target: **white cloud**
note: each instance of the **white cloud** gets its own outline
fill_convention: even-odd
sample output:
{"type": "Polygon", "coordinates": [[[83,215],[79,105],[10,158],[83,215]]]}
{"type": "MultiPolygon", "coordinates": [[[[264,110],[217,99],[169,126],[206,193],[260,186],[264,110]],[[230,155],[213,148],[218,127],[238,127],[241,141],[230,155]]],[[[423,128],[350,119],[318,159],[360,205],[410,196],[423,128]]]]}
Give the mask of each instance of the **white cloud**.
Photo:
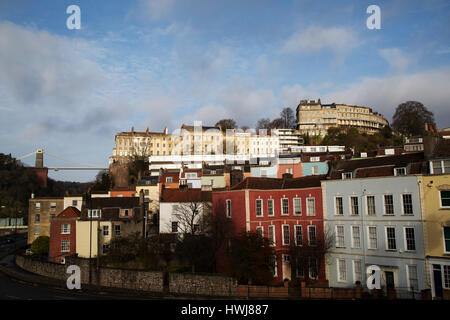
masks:
{"type": "Polygon", "coordinates": [[[450,123],[450,110],[449,106],[450,96],[450,79],[448,75],[450,71],[450,67],[449,67],[409,74],[400,74],[390,75],[383,77],[368,77],[348,85],[342,90],[328,92],[322,96],[322,103],[328,103],[335,102],[368,106],[381,113],[390,121],[391,120],[396,108],[399,104],[409,100],[414,100],[422,102],[428,109],[434,113],[438,127],[448,127],[450,123]]]}
{"type": "Polygon", "coordinates": [[[346,53],[356,47],[360,43],[355,32],[349,29],[341,27],[331,27],[327,28],[319,26],[311,26],[307,28],[299,30],[286,40],[280,51],[281,53],[290,54],[309,54],[326,49],[331,50],[340,60],[344,57],[346,53]]]}
{"type": "Polygon", "coordinates": [[[399,48],[388,48],[384,49],[379,49],[379,53],[382,58],[386,60],[390,67],[391,71],[398,72],[402,72],[406,70],[410,67],[413,62],[414,58],[412,56],[405,53],[399,48]]]}

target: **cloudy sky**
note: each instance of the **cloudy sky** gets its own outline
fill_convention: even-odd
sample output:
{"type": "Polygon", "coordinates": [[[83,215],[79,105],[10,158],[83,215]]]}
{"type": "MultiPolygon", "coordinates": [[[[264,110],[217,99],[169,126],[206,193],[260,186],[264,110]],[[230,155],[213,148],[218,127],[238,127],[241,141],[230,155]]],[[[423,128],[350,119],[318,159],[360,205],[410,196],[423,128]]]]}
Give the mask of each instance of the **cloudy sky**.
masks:
{"type": "MultiPolygon", "coordinates": [[[[234,118],[240,126],[254,127],[259,118],[275,118],[283,107],[296,108],[300,99],[321,99],[323,103],[335,102],[368,106],[383,114],[390,121],[397,105],[408,100],[418,100],[434,113],[439,128],[450,127],[450,2],[445,0],[413,1],[352,1],[180,0],[144,0],[130,1],[0,0],[0,152],[19,157],[40,148],[50,153],[79,162],[107,166],[117,132],[130,130],[133,125],[136,130],[162,130],[165,126],[172,130],[184,122],[189,124],[198,119],[208,126],[223,118],[234,118]],[[377,4],[381,10],[381,30],[371,30],[366,27],[367,6],[377,4]],[[71,30],[66,27],[67,7],[74,4],[81,8],[81,30],[71,30]]],[[[49,175],[60,180],[91,181],[97,172],[85,171],[59,172],[49,175]]],[[[45,165],[72,165],[66,162],[45,157],[45,165]]],[[[32,165],[34,159],[23,161],[32,165]]]]}

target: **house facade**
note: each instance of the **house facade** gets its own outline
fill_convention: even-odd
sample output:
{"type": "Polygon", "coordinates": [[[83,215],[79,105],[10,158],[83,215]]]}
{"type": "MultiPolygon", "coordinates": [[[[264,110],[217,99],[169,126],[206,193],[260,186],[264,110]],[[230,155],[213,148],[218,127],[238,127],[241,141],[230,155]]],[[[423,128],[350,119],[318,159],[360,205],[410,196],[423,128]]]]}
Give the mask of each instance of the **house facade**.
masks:
{"type": "Polygon", "coordinates": [[[37,238],[40,236],[50,236],[50,228],[51,220],[59,213],[64,209],[64,197],[52,198],[40,197],[42,198],[33,198],[29,199],[28,224],[28,238],[27,243],[30,244],[37,238]]]}
{"type": "MultiPolygon", "coordinates": [[[[233,230],[232,235],[236,235],[244,231],[256,231],[271,241],[276,255],[274,260],[272,284],[279,284],[286,279],[290,280],[307,278],[312,280],[325,281],[324,259],[320,259],[307,261],[308,268],[291,269],[291,250],[296,247],[312,247],[323,238],[322,194],[320,181],[324,176],[294,179],[288,178],[283,179],[271,178],[247,178],[227,191],[213,192],[213,215],[223,215],[232,222],[233,230]]],[[[229,271],[224,255],[218,254],[218,270],[225,273],[229,271]]]]}
{"type": "Polygon", "coordinates": [[[421,194],[417,176],[392,176],[337,180],[322,180],[322,187],[324,203],[324,223],[326,232],[334,235],[334,243],[327,256],[327,277],[331,287],[353,287],[358,280],[365,287],[367,276],[366,271],[368,266],[377,265],[381,270],[381,282],[382,288],[392,287],[399,291],[420,297],[420,291],[427,288],[425,272],[423,225],[422,220],[421,194]]]}
{"type": "Polygon", "coordinates": [[[52,219],[50,229],[49,261],[59,263],[64,263],[65,256],[76,254],[76,222],[80,217],[81,212],[75,207],[69,206],[52,219]]]}

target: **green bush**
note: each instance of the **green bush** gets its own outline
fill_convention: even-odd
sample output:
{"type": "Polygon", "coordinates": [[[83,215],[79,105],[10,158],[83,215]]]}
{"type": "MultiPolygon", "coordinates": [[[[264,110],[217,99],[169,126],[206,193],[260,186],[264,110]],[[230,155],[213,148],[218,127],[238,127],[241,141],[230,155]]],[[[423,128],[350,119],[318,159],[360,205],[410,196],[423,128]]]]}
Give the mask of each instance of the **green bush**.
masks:
{"type": "Polygon", "coordinates": [[[40,236],[36,239],[35,239],[31,245],[31,251],[35,254],[42,255],[46,255],[49,251],[49,246],[50,238],[47,236],[40,236]]]}

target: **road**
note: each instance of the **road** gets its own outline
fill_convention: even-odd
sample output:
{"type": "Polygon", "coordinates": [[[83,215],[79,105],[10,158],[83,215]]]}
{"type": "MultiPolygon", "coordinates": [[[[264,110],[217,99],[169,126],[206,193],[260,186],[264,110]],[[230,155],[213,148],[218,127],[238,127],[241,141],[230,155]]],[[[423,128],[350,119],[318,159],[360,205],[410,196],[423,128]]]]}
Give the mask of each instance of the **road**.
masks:
{"type": "MultiPolygon", "coordinates": [[[[109,297],[84,293],[85,292],[79,293],[66,289],[60,289],[46,288],[23,282],[10,278],[4,274],[0,273],[0,300],[107,300],[114,299],[114,297],[109,297]]],[[[26,243],[26,234],[24,235],[11,236],[8,238],[13,238],[15,242],[9,243],[5,242],[6,237],[2,237],[0,240],[0,255],[11,251],[17,248],[23,247],[26,243]]],[[[0,260],[0,264],[10,269],[17,271],[26,272],[15,266],[13,256],[14,255],[9,255],[0,260]]]]}

